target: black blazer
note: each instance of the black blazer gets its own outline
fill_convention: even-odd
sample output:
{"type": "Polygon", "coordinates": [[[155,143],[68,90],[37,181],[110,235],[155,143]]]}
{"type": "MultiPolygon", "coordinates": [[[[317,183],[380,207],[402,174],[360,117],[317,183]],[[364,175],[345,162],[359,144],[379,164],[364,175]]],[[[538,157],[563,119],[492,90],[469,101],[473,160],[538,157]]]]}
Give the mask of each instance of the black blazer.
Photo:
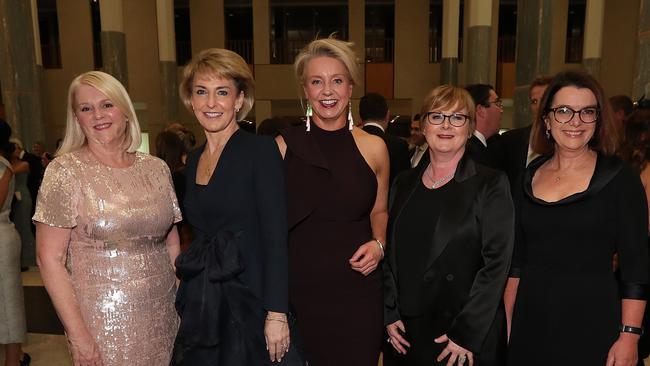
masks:
{"type": "Polygon", "coordinates": [[[529,126],[510,130],[501,135],[501,138],[496,142],[494,151],[498,154],[498,158],[493,151],[492,155],[500,164],[499,168],[507,173],[512,188],[519,177],[525,170],[528,154],[529,141],[532,127],[530,124],[529,126]]]}
{"type": "Polygon", "coordinates": [[[187,221],[192,226],[197,242],[206,237],[214,237],[226,231],[232,232],[238,236],[237,244],[245,269],[239,276],[242,281],[261,302],[264,309],[284,313],[288,313],[288,275],[286,190],[282,158],[276,143],[272,138],[265,136],[256,136],[240,129],[233,134],[225,146],[208,185],[202,187],[195,183],[197,166],[203,147],[196,149],[188,155],[186,170],[186,189],[184,203],[187,221]]]}
{"type": "MultiPolygon", "coordinates": [[[[427,214],[422,212],[422,225],[436,225],[435,233],[431,241],[431,251],[423,277],[412,280],[422,282],[422,309],[428,309],[435,319],[435,326],[441,335],[446,333],[451,340],[481,357],[492,359],[505,351],[505,315],[502,298],[512,253],[514,232],[514,211],[507,178],[503,173],[475,163],[466,154],[459,163],[453,178],[457,184],[453,186],[446,197],[446,209],[441,212],[438,222],[426,222],[427,214]]],[[[387,257],[383,264],[385,287],[385,325],[390,324],[400,319],[397,273],[400,269],[395,267],[398,248],[394,234],[403,208],[408,205],[412,194],[421,181],[426,165],[405,172],[398,176],[392,190],[389,205],[388,241],[387,257]]]]}
{"type": "Polygon", "coordinates": [[[403,171],[410,168],[410,156],[407,142],[393,135],[386,133],[376,126],[366,125],[363,130],[371,134],[381,137],[384,141],[387,147],[389,155],[390,169],[389,184],[392,184],[396,176],[403,171]]]}

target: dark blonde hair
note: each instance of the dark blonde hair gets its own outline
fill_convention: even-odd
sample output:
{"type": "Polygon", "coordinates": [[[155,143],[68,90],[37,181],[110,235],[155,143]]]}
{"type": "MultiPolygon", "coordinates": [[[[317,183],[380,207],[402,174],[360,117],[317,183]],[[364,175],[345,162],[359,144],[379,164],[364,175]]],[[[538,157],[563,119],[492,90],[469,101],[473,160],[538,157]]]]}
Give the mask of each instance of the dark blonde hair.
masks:
{"type": "Polygon", "coordinates": [[[243,120],[254,105],[254,96],[255,86],[253,77],[250,69],[242,57],[236,53],[229,50],[217,48],[210,48],[202,51],[194,57],[184,68],[181,82],[179,88],[180,97],[188,111],[192,112],[191,100],[194,78],[199,74],[203,74],[216,77],[233,80],[237,89],[237,93],[244,92],[244,101],[242,106],[237,114],[237,120],[243,120]]]}
{"type": "Polygon", "coordinates": [[[599,113],[596,123],[594,135],[588,143],[590,148],[605,155],[611,155],[615,154],[618,146],[618,133],[611,115],[611,108],[609,102],[606,98],[602,86],[590,75],[581,71],[565,71],[557,74],[546,89],[539,106],[539,113],[534,122],[531,134],[531,148],[537,153],[543,155],[550,155],[554,153],[555,149],[555,144],[552,136],[548,139],[545,134],[546,132],[545,119],[548,118],[551,123],[555,123],[553,116],[549,115],[553,100],[558,91],[566,87],[586,88],[590,90],[594,95],[597,101],[597,106],[599,113]]]}
{"type": "Polygon", "coordinates": [[[360,80],[360,74],[355,53],[352,49],[353,43],[339,40],[331,36],[327,38],[314,40],[304,47],[296,57],[294,63],[294,68],[296,79],[302,86],[305,81],[305,73],[308,62],[312,59],[318,57],[330,57],[341,61],[345,66],[348,72],[351,84],[358,85],[360,80]]]}
{"type": "Polygon", "coordinates": [[[423,129],[427,112],[435,110],[440,110],[450,108],[456,106],[460,109],[465,109],[469,117],[468,124],[470,135],[474,132],[476,126],[475,115],[475,105],[472,97],[468,91],[463,88],[451,85],[440,85],[428,93],[424,100],[420,113],[420,121],[421,127],[423,129]]]}

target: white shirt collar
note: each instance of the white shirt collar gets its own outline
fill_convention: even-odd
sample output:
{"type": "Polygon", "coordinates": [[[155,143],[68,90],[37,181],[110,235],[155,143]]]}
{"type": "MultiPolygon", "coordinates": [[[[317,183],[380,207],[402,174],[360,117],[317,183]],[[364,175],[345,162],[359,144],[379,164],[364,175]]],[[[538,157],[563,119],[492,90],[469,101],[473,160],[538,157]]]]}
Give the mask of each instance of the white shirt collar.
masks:
{"type": "Polygon", "coordinates": [[[475,130],[473,134],[473,135],[477,137],[484,146],[487,147],[487,142],[485,137],[482,133],[477,130],[475,130]]]}
{"type": "Polygon", "coordinates": [[[383,131],[381,132],[385,132],[385,130],[380,124],[373,122],[366,122],[365,121],[364,126],[374,126],[379,128],[383,131]]]}

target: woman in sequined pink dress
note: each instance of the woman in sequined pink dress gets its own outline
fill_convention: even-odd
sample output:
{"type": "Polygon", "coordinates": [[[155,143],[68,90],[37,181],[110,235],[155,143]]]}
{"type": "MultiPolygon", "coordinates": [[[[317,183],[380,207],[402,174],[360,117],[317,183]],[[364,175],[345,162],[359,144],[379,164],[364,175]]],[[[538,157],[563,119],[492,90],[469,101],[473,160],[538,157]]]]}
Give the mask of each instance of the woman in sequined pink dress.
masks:
{"type": "Polygon", "coordinates": [[[79,75],[69,86],[66,134],[56,158],[48,166],[39,192],[34,220],[37,226],[37,258],[44,284],[66,331],[74,366],[143,365],[159,366],[168,364],[178,321],[174,308],[176,286],[173,263],[179,252],[179,239],[174,223],[181,219],[168,168],[162,160],[136,151],[141,141],[139,125],[132,104],[124,87],[113,76],[95,71],[79,75]]]}

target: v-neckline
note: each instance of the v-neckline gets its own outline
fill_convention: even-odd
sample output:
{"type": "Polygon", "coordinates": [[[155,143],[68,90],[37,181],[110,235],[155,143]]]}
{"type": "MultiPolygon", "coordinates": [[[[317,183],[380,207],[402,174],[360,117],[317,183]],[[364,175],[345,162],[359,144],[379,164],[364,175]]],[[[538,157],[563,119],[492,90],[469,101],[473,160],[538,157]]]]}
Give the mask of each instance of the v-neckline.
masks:
{"type": "Polygon", "coordinates": [[[206,184],[201,184],[197,182],[197,176],[199,173],[198,167],[201,156],[205,151],[207,147],[207,140],[204,144],[200,152],[196,161],[196,170],[194,176],[194,182],[195,186],[203,188],[210,186],[221,164],[221,162],[228,149],[231,142],[236,135],[242,130],[238,128],[229,138],[225,144],[212,172],[206,184]]]}

